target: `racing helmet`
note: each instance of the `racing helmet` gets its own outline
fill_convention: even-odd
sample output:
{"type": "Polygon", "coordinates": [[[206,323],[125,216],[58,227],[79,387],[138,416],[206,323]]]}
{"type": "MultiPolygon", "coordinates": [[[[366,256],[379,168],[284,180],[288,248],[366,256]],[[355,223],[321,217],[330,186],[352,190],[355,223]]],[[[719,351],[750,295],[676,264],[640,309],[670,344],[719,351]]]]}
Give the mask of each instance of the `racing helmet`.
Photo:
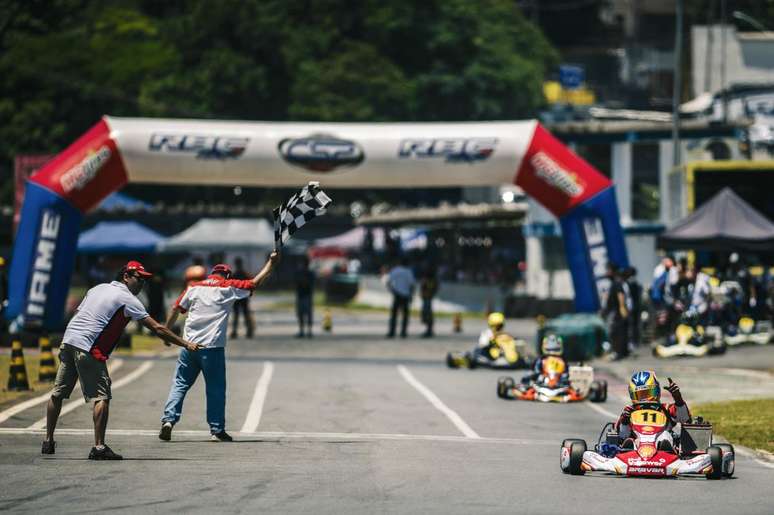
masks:
{"type": "Polygon", "coordinates": [[[634,372],[632,376],[628,387],[630,398],[633,404],[644,403],[655,403],[660,402],[660,395],[661,391],[660,386],[654,371],[643,371],[634,372]]]}
{"type": "Polygon", "coordinates": [[[563,353],[563,342],[562,337],[554,334],[549,334],[543,338],[541,345],[541,350],[543,355],[548,355],[561,356],[563,353]]]}
{"type": "Polygon", "coordinates": [[[501,328],[504,324],[505,318],[503,314],[499,312],[492,312],[488,317],[487,322],[490,328],[494,329],[497,328],[501,328]]]}

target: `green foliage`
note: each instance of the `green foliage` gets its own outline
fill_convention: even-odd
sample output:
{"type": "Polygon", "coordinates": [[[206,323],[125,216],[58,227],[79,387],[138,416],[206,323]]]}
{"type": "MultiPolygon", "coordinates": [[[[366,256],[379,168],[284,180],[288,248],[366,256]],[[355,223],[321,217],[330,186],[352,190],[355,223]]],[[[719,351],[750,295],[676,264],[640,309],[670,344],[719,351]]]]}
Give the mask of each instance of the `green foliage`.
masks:
{"type": "MultiPolygon", "coordinates": [[[[334,121],[491,120],[531,117],[542,102],[541,83],[559,57],[535,25],[525,19],[514,0],[426,0],[422,2],[364,0],[358,3],[344,0],[181,0],[173,3],[147,0],[0,0],[0,127],[0,173],[9,174],[15,153],[57,152],[104,115],[334,121]]],[[[0,203],[10,202],[5,193],[0,203]]]]}

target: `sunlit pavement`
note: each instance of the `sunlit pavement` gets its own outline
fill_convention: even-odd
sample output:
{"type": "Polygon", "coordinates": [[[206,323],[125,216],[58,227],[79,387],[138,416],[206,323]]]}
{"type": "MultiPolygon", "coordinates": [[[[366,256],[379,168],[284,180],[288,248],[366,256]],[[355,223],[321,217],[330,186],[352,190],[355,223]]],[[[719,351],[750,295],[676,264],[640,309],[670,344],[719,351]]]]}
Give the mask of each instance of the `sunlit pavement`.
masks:
{"type": "MultiPolygon", "coordinates": [[[[231,444],[209,442],[201,379],[187,397],[182,421],[175,428],[171,443],[158,440],[159,419],[173,373],[174,357],[127,359],[113,375],[114,390],[108,444],[127,458],[122,462],[89,462],[86,457],[92,443],[90,410],[74,395],[77,404],[61,418],[56,455],[40,455],[42,403],[0,422],[0,509],[12,512],[83,513],[106,511],[212,513],[605,513],[631,511],[633,506],[647,506],[648,511],[692,513],[773,513],[774,499],[768,491],[774,482],[774,469],[749,457],[737,456],[737,479],[713,482],[700,478],[661,481],[612,478],[598,475],[566,476],[559,471],[559,445],[564,437],[581,437],[594,442],[603,424],[621,411],[625,369],[640,366],[635,360],[600,365],[599,374],[611,380],[611,398],[593,410],[589,404],[549,405],[502,401],[495,396],[496,370],[447,370],[443,360],[446,351],[468,349],[484,322],[465,320],[463,334],[452,334],[450,319],[439,319],[436,339],[420,339],[421,327],[413,320],[409,338],[386,339],[386,315],[336,314],[332,334],[318,332],[313,339],[294,339],[295,324],[291,313],[259,313],[258,335],[254,340],[239,339],[229,343],[227,428],[236,439],[231,444]]],[[[700,394],[702,360],[665,365],[656,363],[682,384],[689,403],[700,394]],[[691,368],[684,376],[675,367],[691,368]]],[[[513,331],[533,339],[535,325],[530,321],[508,321],[513,331]]],[[[712,358],[712,368],[734,367],[736,348],[723,358],[712,358]]],[[[774,348],[758,350],[758,361],[772,358],[774,348]]]]}

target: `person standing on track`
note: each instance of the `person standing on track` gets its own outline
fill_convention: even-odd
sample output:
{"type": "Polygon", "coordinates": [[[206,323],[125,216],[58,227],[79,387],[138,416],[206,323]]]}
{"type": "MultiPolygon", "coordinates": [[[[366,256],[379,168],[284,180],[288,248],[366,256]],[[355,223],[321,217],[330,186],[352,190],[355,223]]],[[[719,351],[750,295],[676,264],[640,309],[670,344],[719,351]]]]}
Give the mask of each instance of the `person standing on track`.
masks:
{"type": "Polygon", "coordinates": [[[166,342],[184,347],[186,352],[197,352],[198,346],[179,337],[162,324],[150,317],[145,308],[136,296],[141,291],[146,280],[152,276],[138,261],[129,261],[121,270],[114,281],[97,285],[89,290],[67,326],[60,348],[59,357],[60,363],[52,393],[47,406],[47,433],[42,445],[42,454],[55,454],[54,434],[63,400],[69,398],[77,380],[79,380],[86,403],[93,401],[95,446],[91,449],[88,458],[94,460],[119,460],[123,457],[115,453],[105,443],[105,435],[108,419],[111,394],[111,383],[106,363],[112,351],[116,346],[125,327],[130,320],[138,321],[156,335],[166,342]]]}
{"type": "Polygon", "coordinates": [[[391,309],[389,324],[388,338],[394,338],[395,336],[398,312],[402,313],[401,334],[402,339],[407,337],[407,329],[409,318],[409,308],[416,283],[415,277],[412,270],[409,267],[409,258],[403,257],[399,265],[394,267],[389,273],[387,277],[387,286],[393,295],[393,301],[391,309]]]}
{"type": "MultiPolygon", "coordinates": [[[[232,338],[236,338],[239,322],[240,314],[244,317],[246,330],[246,337],[249,339],[253,338],[254,330],[254,326],[249,303],[249,296],[236,300],[233,311],[234,317],[231,335],[232,338]]],[[[243,260],[239,257],[235,259],[235,270],[233,274],[233,278],[239,280],[245,280],[250,278],[248,273],[244,268],[243,260]]]]}
{"type": "Polygon", "coordinates": [[[216,264],[206,280],[189,284],[174,305],[167,321],[167,327],[172,327],[180,313],[187,313],[184,329],[184,337],[200,345],[203,350],[194,354],[184,349],[180,352],[173,380],[162,418],[159,439],[170,441],[173,427],[181,418],[184,399],[188,391],[194,384],[200,372],[204,375],[206,386],[206,414],[212,441],[231,442],[232,438],[225,430],[226,375],[225,360],[225,349],[229,314],[234,303],[239,299],[248,297],[256,287],[260,286],[271,273],[279,258],[278,252],[274,251],[258,274],[248,280],[231,279],[231,268],[224,264],[216,264]]]}

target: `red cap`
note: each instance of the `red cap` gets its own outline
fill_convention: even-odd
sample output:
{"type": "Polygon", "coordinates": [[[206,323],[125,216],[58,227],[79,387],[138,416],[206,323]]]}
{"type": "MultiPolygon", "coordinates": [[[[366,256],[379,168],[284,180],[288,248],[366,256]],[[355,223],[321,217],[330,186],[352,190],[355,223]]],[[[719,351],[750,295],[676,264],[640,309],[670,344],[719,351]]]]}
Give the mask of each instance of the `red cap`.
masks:
{"type": "Polygon", "coordinates": [[[138,276],[143,277],[152,277],[153,274],[147,271],[143,265],[139,261],[132,260],[127,263],[124,267],[125,272],[131,271],[135,272],[138,276]]]}
{"type": "Polygon", "coordinates": [[[229,277],[232,273],[232,268],[227,264],[220,263],[222,264],[217,264],[212,268],[211,273],[212,274],[223,274],[229,277]]]}

